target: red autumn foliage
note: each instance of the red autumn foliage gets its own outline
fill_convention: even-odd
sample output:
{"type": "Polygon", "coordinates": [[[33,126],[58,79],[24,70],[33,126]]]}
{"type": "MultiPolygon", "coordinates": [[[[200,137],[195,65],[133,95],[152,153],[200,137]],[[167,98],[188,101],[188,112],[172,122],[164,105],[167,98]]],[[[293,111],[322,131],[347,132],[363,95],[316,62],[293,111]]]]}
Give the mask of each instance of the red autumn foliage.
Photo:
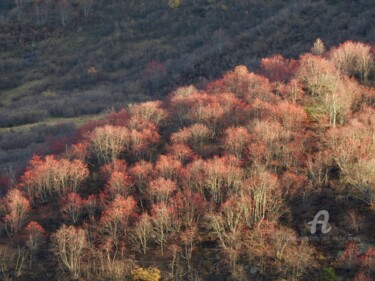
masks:
{"type": "Polygon", "coordinates": [[[30,199],[44,202],[56,198],[56,196],[63,198],[70,192],[77,192],[81,184],[88,176],[89,172],[86,164],[85,164],[80,160],[75,160],[71,161],[64,159],[58,159],[53,156],[46,156],[44,159],[38,156],[34,156],[30,162],[28,167],[22,177],[19,185],[25,188],[30,199]]]}
{"type": "Polygon", "coordinates": [[[135,117],[142,118],[157,125],[158,125],[163,121],[165,120],[167,116],[167,112],[162,108],[162,102],[160,101],[148,101],[150,102],[146,102],[138,104],[133,104],[129,105],[129,111],[133,118],[135,117]]]}
{"type": "Polygon", "coordinates": [[[62,200],[60,209],[62,214],[64,218],[68,223],[77,224],[79,221],[85,207],[85,202],[78,193],[69,193],[66,198],[62,200]]]}
{"type": "Polygon", "coordinates": [[[169,155],[161,155],[156,163],[155,168],[159,175],[167,179],[177,179],[180,175],[182,167],[182,165],[180,161],[174,159],[169,155]]]}
{"type": "Polygon", "coordinates": [[[251,135],[247,130],[246,128],[242,127],[231,127],[227,129],[226,129],[224,133],[223,144],[224,148],[230,153],[234,154],[237,158],[241,159],[244,151],[251,140],[251,135]]]}
{"type": "Polygon", "coordinates": [[[137,216],[137,203],[132,196],[127,197],[126,199],[120,195],[116,195],[115,199],[107,205],[103,213],[100,222],[104,232],[108,234],[112,239],[116,240],[121,238],[128,230],[130,224],[137,216]]]}
{"type": "Polygon", "coordinates": [[[118,112],[112,112],[107,115],[105,119],[105,122],[110,125],[115,126],[124,126],[128,123],[129,115],[127,111],[123,109],[124,110],[122,110],[118,112]]]}
{"type": "Polygon", "coordinates": [[[176,143],[176,144],[169,145],[167,149],[168,151],[168,155],[169,155],[175,160],[177,160],[182,163],[186,163],[188,161],[192,160],[195,156],[195,155],[191,148],[184,144],[182,144],[176,143]]]}
{"type": "Polygon", "coordinates": [[[4,199],[5,211],[6,214],[4,220],[6,230],[8,234],[12,236],[22,230],[23,227],[26,223],[30,214],[31,210],[31,205],[28,199],[26,199],[22,192],[15,188],[14,188],[9,191],[7,195],[4,199]]]}
{"type": "Polygon", "coordinates": [[[277,55],[269,58],[263,58],[261,61],[260,72],[272,82],[287,82],[291,78],[298,67],[298,61],[291,59],[286,59],[281,55],[277,55]]]}
{"type": "Polygon", "coordinates": [[[115,159],[115,160],[109,163],[102,166],[101,165],[101,170],[100,172],[101,176],[104,180],[108,180],[113,173],[116,172],[126,173],[127,171],[127,163],[123,160],[115,159]]]}
{"type": "Polygon", "coordinates": [[[162,177],[160,177],[150,182],[149,185],[148,191],[150,195],[151,198],[153,199],[154,203],[168,202],[169,198],[170,199],[177,187],[175,182],[169,179],[166,179],[162,177]]]}

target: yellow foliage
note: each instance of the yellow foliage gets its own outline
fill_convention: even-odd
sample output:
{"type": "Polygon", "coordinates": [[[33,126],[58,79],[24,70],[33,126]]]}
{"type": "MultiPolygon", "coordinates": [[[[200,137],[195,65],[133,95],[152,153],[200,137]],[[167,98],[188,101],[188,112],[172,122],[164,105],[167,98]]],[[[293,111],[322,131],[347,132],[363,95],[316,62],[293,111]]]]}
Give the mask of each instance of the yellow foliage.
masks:
{"type": "Polygon", "coordinates": [[[174,9],[179,7],[181,3],[181,0],[169,0],[169,4],[168,2],[169,7],[174,9]]]}
{"type": "Polygon", "coordinates": [[[161,274],[159,269],[153,267],[145,269],[146,268],[136,267],[138,268],[134,269],[132,274],[133,276],[133,280],[136,281],[160,281],[161,279],[161,274]]]}

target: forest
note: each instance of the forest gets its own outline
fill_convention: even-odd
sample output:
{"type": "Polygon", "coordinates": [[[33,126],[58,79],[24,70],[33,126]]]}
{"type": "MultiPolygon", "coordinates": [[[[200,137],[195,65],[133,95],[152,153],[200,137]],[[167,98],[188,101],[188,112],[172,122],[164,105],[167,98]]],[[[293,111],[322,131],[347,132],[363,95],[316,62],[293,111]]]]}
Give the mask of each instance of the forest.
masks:
{"type": "Polygon", "coordinates": [[[375,91],[374,45],[355,41],[346,41],[328,49],[318,37],[310,50],[293,59],[275,55],[261,59],[256,72],[241,64],[200,88],[193,85],[177,87],[163,98],[133,103],[84,124],[72,132],[69,138],[56,139],[51,143],[54,153],[33,156],[19,177],[4,175],[0,180],[1,195],[0,224],[0,280],[131,280],[146,281],[169,280],[339,280],[370,281],[375,279],[375,91]],[[329,214],[326,227],[318,223],[315,232],[311,226],[320,210],[329,214]]]}

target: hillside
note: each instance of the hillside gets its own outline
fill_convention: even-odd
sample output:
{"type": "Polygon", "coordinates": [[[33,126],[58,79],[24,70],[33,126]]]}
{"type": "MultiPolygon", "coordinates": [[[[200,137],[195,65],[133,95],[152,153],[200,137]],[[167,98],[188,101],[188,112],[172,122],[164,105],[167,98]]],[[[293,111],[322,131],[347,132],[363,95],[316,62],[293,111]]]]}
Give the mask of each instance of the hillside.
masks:
{"type": "Polygon", "coordinates": [[[286,59],[279,55],[261,60],[258,73],[251,72],[245,65],[237,66],[219,79],[209,82],[202,89],[192,86],[179,87],[160,100],[136,103],[81,126],[64,144],[71,143],[62,152],[44,156],[35,155],[16,182],[6,178],[1,179],[2,194],[0,214],[0,279],[7,280],[216,280],[374,280],[375,276],[375,137],[375,89],[370,86],[374,80],[374,49],[363,43],[348,41],[327,51],[318,39],[313,48],[298,59],[286,59]]]}
{"type": "Polygon", "coordinates": [[[279,53],[291,58],[309,50],[316,38],[320,37],[327,46],[332,46],[349,39],[370,42],[375,41],[375,32],[372,19],[375,11],[371,1],[293,1],[289,0],[213,1],[204,0],[186,1],[162,1],[52,0],[26,1],[2,0],[0,7],[0,167],[21,166],[35,150],[42,152],[53,134],[59,137],[71,137],[70,130],[65,130],[64,126],[74,127],[75,122],[82,123],[86,116],[124,107],[130,102],[144,101],[164,96],[177,87],[192,84],[200,88],[238,65],[244,65],[253,70],[258,66],[260,58],[279,53]],[[64,122],[63,129],[52,128],[48,125],[64,122]]]}

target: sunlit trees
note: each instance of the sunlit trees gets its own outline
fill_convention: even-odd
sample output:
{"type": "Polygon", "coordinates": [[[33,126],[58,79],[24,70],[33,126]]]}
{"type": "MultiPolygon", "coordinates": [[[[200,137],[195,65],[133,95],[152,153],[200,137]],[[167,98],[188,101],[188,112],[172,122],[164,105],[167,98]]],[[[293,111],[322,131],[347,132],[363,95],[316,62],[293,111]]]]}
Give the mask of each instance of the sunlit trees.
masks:
{"type": "Polygon", "coordinates": [[[123,152],[127,149],[129,149],[130,141],[130,131],[125,127],[107,125],[103,127],[99,127],[94,130],[90,136],[91,146],[92,152],[97,158],[99,163],[108,163],[114,160],[123,152]]]}
{"type": "Polygon", "coordinates": [[[237,97],[241,98],[248,103],[250,103],[255,99],[259,99],[264,101],[273,102],[277,100],[277,98],[272,92],[272,87],[268,79],[262,76],[249,72],[246,66],[241,65],[236,67],[233,71],[226,74],[222,79],[212,83],[208,86],[208,91],[216,93],[230,92],[235,94],[237,97]]]}
{"type": "Polygon", "coordinates": [[[71,161],[64,159],[57,159],[53,156],[46,156],[44,159],[35,155],[30,162],[27,170],[21,178],[20,186],[25,187],[26,190],[31,200],[35,200],[45,202],[58,197],[63,198],[70,192],[77,192],[81,184],[88,176],[89,172],[86,164],[85,164],[80,160],[75,160],[71,161]]]}
{"type": "Polygon", "coordinates": [[[137,221],[132,229],[131,234],[132,240],[140,253],[145,254],[147,253],[148,245],[153,235],[153,226],[151,218],[147,213],[142,213],[144,214],[140,215],[137,221]]]}
{"type": "Polygon", "coordinates": [[[182,165],[180,161],[174,159],[169,155],[161,155],[156,163],[155,168],[159,175],[167,179],[177,179],[181,173],[182,165]]]}
{"type": "Polygon", "coordinates": [[[31,208],[29,200],[25,198],[20,190],[14,188],[10,190],[5,198],[5,207],[6,211],[5,222],[5,229],[9,235],[13,235],[21,230],[26,223],[29,215],[30,215],[31,208]]]}
{"type": "Polygon", "coordinates": [[[257,173],[250,178],[246,183],[246,187],[244,192],[251,198],[251,202],[250,209],[247,216],[248,217],[246,223],[251,226],[266,219],[270,221],[276,221],[283,211],[283,204],[282,195],[279,183],[277,177],[273,175],[266,171],[260,169],[257,173]]]}
{"type": "Polygon", "coordinates": [[[59,264],[63,270],[67,270],[71,275],[73,279],[77,279],[81,276],[85,253],[87,249],[88,245],[87,238],[85,232],[82,228],[75,228],[77,227],[63,225],[51,236],[52,242],[52,250],[56,257],[59,264]]]}
{"type": "Polygon", "coordinates": [[[128,227],[132,219],[136,217],[137,203],[132,196],[125,198],[118,194],[115,198],[105,209],[100,220],[100,223],[103,229],[103,232],[107,234],[114,240],[118,240],[128,231],[128,227]]]}
{"type": "Polygon", "coordinates": [[[154,230],[155,240],[160,246],[161,254],[164,254],[165,243],[167,242],[168,234],[174,230],[178,230],[179,226],[179,222],[176,219],[175,214],[175,210],[170,206],[162,202],[163,203],[156,204],[152,206],[151,213],[154,230]]]}
{"type": "Polygon", "coordinates": [[[241,159],[244,151],[248,143],[249,144],[251,140],[251,135],[247,130],[246,128],[242,127],[231,127],[225,130],[223,142],[224,142],[224,148],[230,153],[234,154],[237,158],[241,159]]]}
{"type": "Polygon", "coordinates": [[[237,198],[229,198],[226,202],[222,203],[219,213],[215,214],[211,214],[208,218],[209,224],[213,232],[217,237],[220,242],[220,246],[228,261],[228,262],[233,270],[234,268],[242,247],[242,240],[243,236],[241,232],[243,225],[243,208],[237,198]]]}
{"type": "Polygon", "coordinates": [[[242,183],[243,172],[241,168],[241,163],[235,156],[230,155],[223,157],[215,157],[206,161],[203,165],[204,175],[204,183],[206,191],[210,194],[211,198],[214,202],[223,202],[227,196],[236,192],[240,187],[242,183]]]}
{"type": "Polygon", "coordinates": [[[155,180],[151,181],[149,184],[149,192],[150,196],[156,204],[157,203],[166,202],[169,200],[173,193],[176,189],[176,184],[172,180],[163,178],[164,177],[160,177],[155,180]]]}
{"type": "Polygon", "coordinates": [[[311,53],[316,56],[318,56],[322,55],[325,51],[325,47],[323,41],[319,38],[317,38],[313,45],[311,49],[311,53]]]}
{"type": "MultiPolygon", "coordinates": [[[[322,204],[321,209],[331,209],[335,201],[322,199],[339,199],[343,210],[337,214],[343,235],[355,233],[365,238],[371,228],[371,212],[375,204],[375,115],[372,88],[360,84],[350,76],[360,77],[359,72],[346,72],[334,62],[333,56],[342,46],[330,53],[325,53],[318,40],[311,54],[305,54],[297,61],[275,56],[262,60],[262,68],[257,74],[249,72],[245,66],[239,66],[219,80],[199,90],[192,86],[179,88],[171,94],[166,103],[155,101],[133,104],[129,108],[83,126],[72,139],[72,145],[59,155],[40,157],[34,156],[19,181],[13,175],[11,181],[1,182],[0,237],[0,280],[22,273],[29,256],[30,268],[40,262],[45,266],[59,265],[63,272],[62,279],[77,280],[159,280],[162,273],[164,279],[191,280],[220,277],[234,280],[283,279],[288,280],[317,279],[319,275],[314,243],[307,243],[301,236],[309,229],[301,222],[311,220],[311,212],[306,213],[305,208],[314,201],[322,204]],[[152,261],[161,271],[136,268],[137,263],[146,264],[152,261]],[[54,253],[56,259],[50,261],[48,252],[54,253]],[[208,273],[206,268],[219,268],[208,273]]],[[[341,257],[328,260],[341,272],[343,268],[356,271],[348,276],[366,280],[373,274],[375,250],[359,251],[357,243],[348,245],[341,257]]]]}
{"type": "Polygon", "coordinates": [[[167,112],[162,108],[162,102],[160,101],[151,101],[147,102],[138,104],[130,104],[129,107],[129,111],[133,117],[134,116],[135,116],[143,118],[158,125],[163,121],[165,120],[167,116],[167,112]]]}
{"type": "Polygon", "coordinates": [[[329,115],[330,123],[331,127],[335,127],[337,123],[342,124],[345,117],[349,110],[353,99],[353,93],[349,86],[348,81],[342,81],[340,74],[332,62],[320,57],[313,56],[309,54],[301,56],[301,65],[298,71],[298,76],[300,80],[304,85],[310,95],[316,98],[317,105],[316,107],[329,115]]]}
{"type": "Polygon", "coordinates": [[[84,201],[79,194],[75,193],[69,193],[66,198],[62,199],[62,203],[60,208],[63,215],[67,222],[74,224],[77,224],[79,220],[85,206],[84,205],[84,201]]]}
{"type": "Polygon", "coordinates": [[[122,196],[126,197],[130,194],[133,189],[133,181],[127,170],[127,165],[125,161],[119,160],[115,160],[108,164],[103,166],[102,169],[103,176],[106,176],[107,182],[105,186],[105,190],[106,194],[109,198],[114,198],[118,194],[122,195],[122,196]]]}
{"type": "Polygon", "coordinates": [[[160,140],[160,136],[156,128],[156,126],[151,123],[152,126],[144,128],[139,129],[141,130],[136,129],[132,129],[130,135],[131,153],[138,159],[142,159],[142,157],[147,156],[151,157],[152,149],[159,141],[160,140]]]}
{"type": "Polygon", "coordinates": [[[134,165],[134,166],[130,168],[129,172],[133,180],[135,185],[138,189],[139,191],[143,192],[145,189],[150,178],[152,178],[154,172],[152,163],[142,160],[138,162],[134,165]]]}
{"type": "Polygon", "coordinates": [[[361,159],[356,163],[349,169],[345,171],[345,177],[346,181],[358,191],[358,197],[366,203],[371,206],[375,206],[375,158],[370,159],[361,159]]]}
{"type": "Polygon", "coordinates": [[[323,58],[309,54],[306,54],[300,57],[300,66],[297,72],[297,76],[304,85],[308,93],[312,96],[319,96],[321,97],[336,91],[337,86],[339,82],[340,76],[334,64],[327,60],[323,58]]]}
{"type": "Polygon", "coordinates": [[[368,77],[372,69],[374,69],[374,58],[370,51],[371,47],[368,45],[358,42],[348,41],[333,49],[330,53],[330,58],[336,66],[343,74],[353,76],[357,76],[362,83],[367,83],[368,77]]]}
{"type": "Polygon", "coordinates": [[[212,137],[213,134],[211,130],[206,126],[202,124],[195,124],[191,126],[186,128],[181,129],[179,132],[174,133],[171,135],[171,139],[173,143],[177,143],[191,145],[193,149],[194,149],[199,152],[201,152],[206,141],[208,141],[210,137],[212,137]]]}
{"type": "Polygon", "coordinates": [[[268,274],[266,275],[275,274],[289,278],[298,279],[307,271],[315,266],[313,255],[315,250],[304,241],[298,241],[297,237],[295,232],[288,228],[283,226],[279,226],[275,223],[264,221],[264,223],[260,225],[252,231],[248,232],[244,243],[250,262],[256,266],[259,271],[268,274]],[[280,266],[280,270],[276,272],[271,270],[274,265],[280,266]]]}
{"type": "Polygon", "coordinates": [[[260,67],[261,69],[261,73],[267,77],[270,81],[275,82],[287,82],[292,76],[296,70],[298,63],[296,60],[290,59],[286,59],[281,55],[277,55],[272,57],[262,59],[260,67]]]}

